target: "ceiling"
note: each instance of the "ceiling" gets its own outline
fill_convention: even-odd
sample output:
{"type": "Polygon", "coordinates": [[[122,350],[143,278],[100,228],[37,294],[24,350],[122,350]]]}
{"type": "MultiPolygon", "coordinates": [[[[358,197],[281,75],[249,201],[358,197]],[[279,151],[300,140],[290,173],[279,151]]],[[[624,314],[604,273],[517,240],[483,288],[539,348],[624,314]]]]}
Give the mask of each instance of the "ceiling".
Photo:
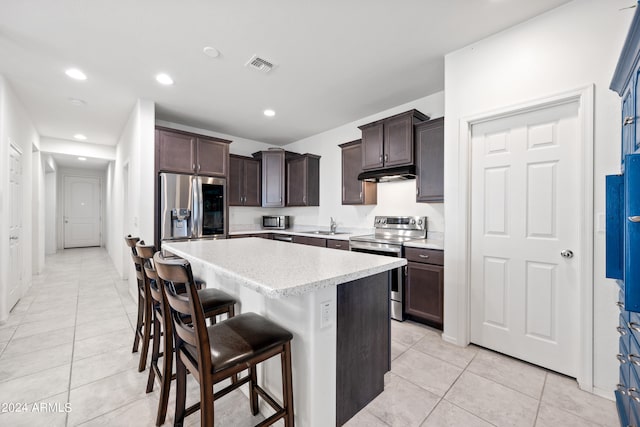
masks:
{"type": "Polygon", "coordinates": [[[86,134],[88,143],[115,145],[138,97],[156,102],[156,118],[273,144],[283,145],[444,89],[444,55],[563,4],[569,0],[352,0],[346,1],[254,0],[216,1],[134,0],[89,1],[77,0],[0,0],[0,74],[5,76],[25,106],[41,136],[71,140],[76,133],[86,134]],[[277,64],[268,74],[244,66],[254,54],[277,64]],[[64,71],[72,66],[83,70],[89,77],[84,81],[71,80],[64,71]],[[162,71],[172,76],[173,86],[160,86],[153,77],[162,71]],[[221,53],[216,59],[203,55],[203,47],[214,46],[221,53]],[[263,109],[276,110],[275,118],[264,117],[263,109]],[[76,107],[69,99],[80,99],[87,104],[76,107]]]}

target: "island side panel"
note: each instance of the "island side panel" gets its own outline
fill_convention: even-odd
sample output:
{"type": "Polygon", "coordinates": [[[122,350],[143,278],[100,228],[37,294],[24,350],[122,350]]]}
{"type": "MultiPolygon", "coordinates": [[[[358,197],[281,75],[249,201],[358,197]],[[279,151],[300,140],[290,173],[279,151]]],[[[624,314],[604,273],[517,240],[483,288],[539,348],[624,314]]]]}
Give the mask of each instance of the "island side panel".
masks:
{"type": "Polygon", "coordinates": [[[336,425],[341,426],[363,408],[384,390],[384,374],[390,370],[390,272],[385,272],[339,285],[337,292],[337,332],[336,425]]]}
{"type": "MultiPolygon", "coordinates": [[[[239,302],[236,308],[236,313],[254,312],[269,318],[292,332],[292,361],[295,425],[302,427],[330,427],[335,425],[336,411],[336,338],[337,327],[336,314],[336,287],[327,287],[303,295],[278,298],[268,298],[219,273],[204,262],[196,258],[187,257],[193,267],[194,275],[206,281],[207,286],[221,289],[237,298],[239,302]],[[328,325],[320,326],[320,307],[322,302],[329,302],[331,307],[328,325]]],[[[258,366],[258,375],[259,383],[281,402],[282,400],[281,366],[279,358],[273,358],[258,366]]],[[[273,415],[273,410],[260,399],[260,412],[266,417],[273,415]]],[[[243,386],[242,392],[247,395],[247,390],[243,386]]]]}

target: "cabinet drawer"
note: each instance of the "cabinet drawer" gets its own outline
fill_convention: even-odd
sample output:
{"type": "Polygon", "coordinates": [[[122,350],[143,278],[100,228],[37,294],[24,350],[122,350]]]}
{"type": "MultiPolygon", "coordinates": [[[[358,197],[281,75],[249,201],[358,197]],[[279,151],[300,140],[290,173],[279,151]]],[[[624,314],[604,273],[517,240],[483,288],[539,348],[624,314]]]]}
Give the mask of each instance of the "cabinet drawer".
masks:
{"type": "Polygon", "coordinates": [[[349,250],[349,242],[345,240],[341,240],[329,239],[327,241],[327,247],[342,250],[349,250]]]}
{"type": "Polygon", "coordinates": [[[409,262],[410,261],[433,264],[438,265],[444,265],[444,256],[443,251],[439,250],[405,247],[405,256],[409,262]]]}

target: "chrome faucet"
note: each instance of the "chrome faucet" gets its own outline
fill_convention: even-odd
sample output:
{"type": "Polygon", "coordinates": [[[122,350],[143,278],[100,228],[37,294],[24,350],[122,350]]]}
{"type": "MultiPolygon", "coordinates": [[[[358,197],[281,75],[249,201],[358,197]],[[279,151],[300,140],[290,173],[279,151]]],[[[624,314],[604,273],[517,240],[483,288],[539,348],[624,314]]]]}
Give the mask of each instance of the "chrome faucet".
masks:
{"type": "Polygon", "coordinates": [[[330,217],[330,229],[331,233],[335,233],[336,232],[337,224],[333,217],[330,217]]]}

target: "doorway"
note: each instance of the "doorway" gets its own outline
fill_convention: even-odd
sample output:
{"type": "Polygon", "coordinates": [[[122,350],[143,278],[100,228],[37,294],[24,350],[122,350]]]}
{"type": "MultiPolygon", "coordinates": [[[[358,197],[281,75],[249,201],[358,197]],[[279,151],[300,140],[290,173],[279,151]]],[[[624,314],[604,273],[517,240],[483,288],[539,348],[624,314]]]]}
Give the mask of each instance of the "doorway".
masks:
{"type": "MultiPolygon", "coordinates": [[[[445,262],[448,267],[445,283],[445,321],[443,339],[462,346],[472,342],[472,327],[478,304],[485,315],[481,323],[492,323],[497,330],[502,320],[515,329],[514,315],[524,316],[518,322],[525,327],[521,331],[526,338],[544,341],[545,337],[560,338],[549,322],[557,326],[558,317],[539,322],[535,311],[521,313],[504,306],[514,297],[510,283],[513,266],[519,263],[520,272],[525,272],[520,281],[520,300],[527,298],[543,307],[546,300],[547,313],[557,314],[557,309],[569,304],[576,310],[575,344],[574,369],[569,369],[583,390],[593,391],[594,336],[593,289],[593,173],[593,122],[594,86],[585,87],[472,116],[460,118],[447,135],[459,135],[447,150],[446,161],[450,171],[445,189],[448,195],[445,252],[445,262]],[[482,124],[572,104],[577,102],[577,116],[573,120],[577,136],[576,149],[571,154],[577,165],[572,196],[577,212],[570,225],[579,231],[575,245],[549,249],[555,260],[526,261],[510,262],[508,254],[475,253],[477,244],[493,245],[491,239],[484,243],[478,240],[487,234],[497,242],[503,232],[507,237],[517,232],[513,227],[518,226],[520,235],[545,243],[564,231],[558,221],[549,233],[552,216],[548,216],[551,206],[523,204],[530,211],[514,210],[515,205],[506,201],[500,210],[500,194],[507,196],[506,189],[511,183],[504,165],[486,163],[482,178],[493,182],[482,182],[483,187],[503,188],[502,193],[493,190],[486,194],[475,194],[480,183],[474,181],[478,165],[473,166],[474,140],[482,124]],[[572,301],[558,301],[558,288],[564,282],[563,274],[575,275],[576,292],[572,301]],[[476,292],[494,293],[497,297],[487,307],[476,292]],[[486,289],[472,285],[474,278],[491,285],[486,289]],[[573,258],[564,258],[561,253],[566,249],[573,251],[573,258]],[[493,213],[487,217],[482,210],[490,206],[493,213]],[[539,288],[527,288],[528,283],[542,283],[539,288]],[[573,266],[563,272],[564,262],[573,266]],[[505,283],[504,288],[494,283],[505,283]],[[479,270],[483,276],[476,277],[479,270]],[[497,310],[489,315],[488,310],[497,310]]],[[[556,178],[557,166],[552,166],[552,160],[532,159],[531,167],[517,168],[527,185],[516,198],[527,200],[527,194],[543,197],[556,178]]],[[[534,134],[527,140],[528,148],[535,140],[536,150],[545,151],[560,143],[542,142],[550,133],[556,142],[561,135],[542,121],[529,125],[534,134]]],[[[487,124],[485,155],[508,151],[511,147],[500,135],[499,126],[492,130],[487,124]]],[[[513,342],[509,354],[520,344],[513,342]]],[[[543,361],[532,360],[537,364],[547,364],[543,361]]],[[[527,361],[530,357],[517,355],[527,361]]],[[[567,218],[570,213],[560,213],[567,218]]],[[[473,340],[477,341],[474,330],[473,340]]]]}
{"type": "Polygon", "coordinates": [[[21,298],[23,290],[23,256],[22,251],[23,223],[23,195],[22,180],[23,176],[22,163],[22,153],[18,148],[11,144],[9,156],[9,189],[10,201],[9,248],[9,257],[8,298],[6,307],[10,310],[18,301],[21,298]]]}
{"type": "Polygon", "coordinates": [[[100,178],[96,177],[64,176],[64,206],[63,223],[64,248],[91,247],[101,245],[101,217],[102,195],[100,178]]]}
{"type": "Polygon", "coordinates": [[[471,298],[474,303],[470,305],[471,342],[573,377],[577,376],[578,357],[579,313],[577,304],[566,303],[579,300],[577,268],[585,256],[578,249],[580,211],[578,198],[580,159],[574,154],[579,152],[578,101],[573,101],[485,121],[471,126],[471,298]]]}

